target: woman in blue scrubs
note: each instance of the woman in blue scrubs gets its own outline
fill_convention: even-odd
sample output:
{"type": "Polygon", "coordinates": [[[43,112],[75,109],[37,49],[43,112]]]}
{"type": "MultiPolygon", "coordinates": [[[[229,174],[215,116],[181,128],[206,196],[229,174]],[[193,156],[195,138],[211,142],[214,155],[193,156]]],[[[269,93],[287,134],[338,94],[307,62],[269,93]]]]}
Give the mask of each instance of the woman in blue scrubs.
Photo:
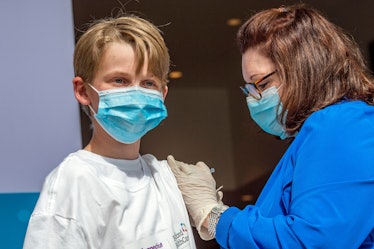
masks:
{"type": "Polygon", "coordinates": [[[168,159],[182,192],[189,212],[202,238],[208,240],[215,237],[222,248],[242,249],[247,248],[374,248],[374,210],[372,205],[374,198],[374,82],[356,43],[338,27],[331,23],[316,10],[300,5],[262,11],[256,14],[243,24],[238,33],[237,39],[242,56],[242,66],[243,78],[247,83],[241,88],[245,94],[251,118],[265,131],[283,139],[293,139],[292,143],[276,167],[260,195],[255,205],[249,205],[242,210],[224,205],[221,200],[223,195],[216,196],[216,184],[207,166],[202,162],[192,165],[177,161],[170,155],[168,159]]]}

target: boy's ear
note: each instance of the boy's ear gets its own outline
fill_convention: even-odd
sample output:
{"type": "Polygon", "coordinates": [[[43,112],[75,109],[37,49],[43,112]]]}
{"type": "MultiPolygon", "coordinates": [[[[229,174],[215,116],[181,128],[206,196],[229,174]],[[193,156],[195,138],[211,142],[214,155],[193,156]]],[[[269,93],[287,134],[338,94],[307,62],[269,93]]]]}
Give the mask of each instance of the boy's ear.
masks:
{"type": "Polygon", "coordinates": [[[163,89],[163,99],[165,100],[166,97],[168,92],[168,86],[164,86],[163,89]]]}
{"type": "Polygon", "coordinates": [[[76,76],[75,78],[74,76],[73,82],[74,94],[79,103],[83,105],[89,105],[91,101],[88,95],[86,85],[82,78],[78,76],[76,76]]]}

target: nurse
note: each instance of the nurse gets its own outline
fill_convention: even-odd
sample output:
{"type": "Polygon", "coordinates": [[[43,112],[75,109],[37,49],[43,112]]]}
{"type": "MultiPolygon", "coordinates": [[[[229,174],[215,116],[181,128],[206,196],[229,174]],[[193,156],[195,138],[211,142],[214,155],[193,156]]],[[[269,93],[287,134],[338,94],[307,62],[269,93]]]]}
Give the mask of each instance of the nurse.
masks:
{"type": "Polygon", "coordinates": [[[168,91],[169,53],[159,29],[150,22],[134,15],[127,15],[117,18],[108,18],[95,21],[77,42],[74,54],[74,62],[75,76],[73,80],[74,94],[79,103],[84,107],[92,122],[93,128],[92,138],[86,147],[67,156],[64,161],[47,176],[37,204],[30,219],[23,249],[70,248],[78,249],[95,248],[124,248],[128,249],[151,248],[183,248],[196,249],[187,211],[175,179],[165,159],[161,161],[149,154],[141,156],[139,152],[141,139],[147,132],[156,127],[168,116],[164,101],[168,91]]]}
{"type": "Polygon", "coordinates": [[[252,119],[266,132],[283,139],[291,139],[292,143],[277,165],[255,204],[247,206],[242,210],[224,205],[216,191],[216,184],[207,166],[202,162],[192,165],[177,161],[170,155],[168,159],[182,192],[188,210],[202,238],[207,240],[215,238],[222,248],[240,249],[249,248],[348,248],[374,248],[374,214],[372,205],[374,193],[374,81],[355,42],[338,27],[329,21],[314,9],[301,5],[262,10],[244,23],[238,31],[237,38],[242,58],[242,72],[245,83],[242,87],[252,119]]]}

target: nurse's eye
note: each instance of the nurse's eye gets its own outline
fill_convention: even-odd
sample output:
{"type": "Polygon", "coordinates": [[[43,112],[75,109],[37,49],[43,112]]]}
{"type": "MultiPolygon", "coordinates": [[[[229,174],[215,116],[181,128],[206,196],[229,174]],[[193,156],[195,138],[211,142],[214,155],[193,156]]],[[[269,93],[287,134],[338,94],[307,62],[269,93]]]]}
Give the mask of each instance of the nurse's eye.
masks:
{"type": "Polygon", "coordinates": [[[270,82],[271,81],[263,81],[257,85],[258,89],[261,89],[259,90],[264,91],[267,87],[270,82]]]}

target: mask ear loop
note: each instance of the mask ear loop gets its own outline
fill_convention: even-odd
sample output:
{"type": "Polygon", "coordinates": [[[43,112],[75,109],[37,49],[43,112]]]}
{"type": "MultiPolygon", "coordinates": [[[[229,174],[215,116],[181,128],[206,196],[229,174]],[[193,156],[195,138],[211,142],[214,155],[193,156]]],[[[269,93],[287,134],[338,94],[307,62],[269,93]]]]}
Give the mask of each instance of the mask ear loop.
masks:
{"type": "MultiPolygon", "coordinates": [[[[276,87],[277,91],[279,91],[279,88],[280,90],[283,86],[283,84],[281,84],[277,89],[276,87]]],[[[279,93],[280,92],[278,92],[278,93],[279,93]]]]}
{"type": "MultiPolygon", "coordinates": [[[[279,110],[280,106],[281,108],[283,104],[280,97],[279,88],[280,90],[283,86],[283,84],[282,84],[277,88],[276,88],[279,98],[279,103],[277,113],[277,117],[280,113],[279,110]]],[[[280,120],[277,121],[282,125],[282,126],[285,131],[285,129],[284,120],[281,123],[280,120]]],[[[284,137],[281,136],[281,138],[282,140],[286,138],[287,137],[292,137],[286,132],[284,132],[288,135],[286,137],[282,136],[284,137]]],[[[288,111],[286,110],[285,114],[283,118],[283,119],[286,119],[287,113],[288,111]]]]}
{"type": "Polygon", "coordinates": [[[98,95],[99,93],[99,91],[89,83],[86,84],[89,86],[90,86],[90,88],[94,90],[98,95]]]}
{"type": "MultiPolygon", "coordinates": [[[[88,86],[95,91],[98,95],[99,96],[100,96],[99,91],[89,83],[87,83],[88,86]]],[[[88,105],[89,109],[93,112],[92,113],[96,115],[98,113],[96,113],[91,105],[91,104],[88,105]]]]}
{"type": "Polygon", "coordinates": [[[88,105],[88,107],[92,112],[95,116],[97,114],[94,110],[91,105],[88,105]]]}

